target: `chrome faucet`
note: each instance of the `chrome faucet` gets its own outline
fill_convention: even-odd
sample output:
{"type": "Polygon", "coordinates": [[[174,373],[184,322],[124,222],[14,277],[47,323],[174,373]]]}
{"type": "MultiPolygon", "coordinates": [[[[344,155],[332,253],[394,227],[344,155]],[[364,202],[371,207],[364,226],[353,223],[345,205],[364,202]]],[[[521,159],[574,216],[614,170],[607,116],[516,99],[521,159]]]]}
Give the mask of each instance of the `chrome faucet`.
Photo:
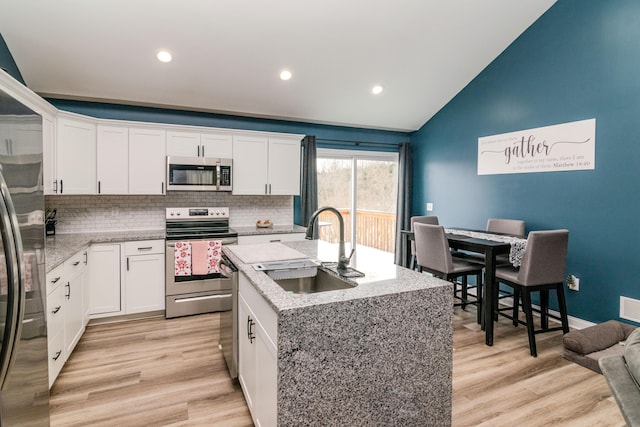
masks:
{"type": "Polygon", "coordinates": [[[352,249],[349,257],[346,257],[345,252],[344,229],[344,221],[340,212],[336,209],[332,207],[321,207],[311,215],[306,233],[306,239],[312,240],[315,228],[315,221],[319,214],[325,211],[329,211],[333,213],[338,217],[340,230],[339,241],[339,247],[338,264],[337,268],[338,272],[347,270],[350,261],[356,249],[352,249]]]}

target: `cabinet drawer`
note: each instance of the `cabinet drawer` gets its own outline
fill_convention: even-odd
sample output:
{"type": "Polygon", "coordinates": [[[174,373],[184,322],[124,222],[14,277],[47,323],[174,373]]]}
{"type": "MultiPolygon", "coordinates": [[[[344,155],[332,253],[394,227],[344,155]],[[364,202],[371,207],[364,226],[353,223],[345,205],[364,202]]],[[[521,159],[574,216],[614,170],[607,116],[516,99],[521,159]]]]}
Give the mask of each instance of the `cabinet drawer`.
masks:
{"type": "Polygon", "coordinates": [[[75,273],[83,268],[87,264],[88,258],[87,260],[88,255],[87,253],[88,249],[83,249],[78,252],[64,262],[64,276],[70,281],[75,273]]]}
{"type": "Polygon", "coordinates": [[[141,241],[125,242],[124,245],[124,250],[125,256],[139,255],[150,254],[163,254],[165,250],[165,240],[145,240],[141,241]]]}
{"type": "Polygon", "coordinates": [[[63,366],[66,360],[64,350],[64,334],[62,330],[56,335],[48,337],[48,354],[49,376],[49,387],[51,387],[63,366]]]}
{"type": "Polygon", "coordinates": [[[46,288],[47,294],[51,293],[56,288],[61,285],[64,272],[64,264],[61,264],[49,272],[46,276],[46,288]]]}
{"type": "Polygon", "coordinates": [[[65,291],[65,286],[60,286],[47,296],[47,330],[49,336],[54,336],[64,328],[64,313],[65,291]]]}

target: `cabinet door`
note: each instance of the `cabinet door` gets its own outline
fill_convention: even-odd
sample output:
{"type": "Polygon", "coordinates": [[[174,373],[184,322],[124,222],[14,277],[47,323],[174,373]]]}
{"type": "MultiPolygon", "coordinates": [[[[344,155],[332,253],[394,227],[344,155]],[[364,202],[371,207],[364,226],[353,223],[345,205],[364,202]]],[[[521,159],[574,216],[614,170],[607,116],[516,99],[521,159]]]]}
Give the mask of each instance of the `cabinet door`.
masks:
{"type": "Polygon", "coordinates": [[[300,142],[295,140],[279,138],[269,138],[268,174],[269,192],[270,195],[300,195],[300,167],[301,159],[300,142]]]}
{"type": "Polygon", "coordinates": [[[255,348],[256,354],[256,399],[255,403],[256,425],[263,426],[277,426],[277,351],[275,346],[268,337],[260,322],[258,322],[255,328],[256,332],[255,348]]]}
{"type": "Polygon", "coordinates": [[[128,128],[124,127],[116,127],[112,126],[98,125],[97,130],[97,190],[98,194],[128,194],[128,128]]]}
{"type": "Polygon", "coordinates": [[[150,254],[146,255],[127,256],[125,259],[125,308],[126,314],[159,310],[163,310],[165,306],[164,254],[150,254]]]}
{"type": "Polygon", "coordinates": [[[82,284],[84,279],[82,273],[68,279],[64,285],[65,291],[65,307],[64,305],[65,314],[64,318],[65,322],[64,332],[65,352],[68,356],[71,353],[81,336],[84,330],[83,296],[82,291],[82,284]]]}
{"type": "Polygon", "coordinates": [[[225,158],[229,159],[233,157],[233,139],[231,135],[223,134],[205,133],[201,135],[201,153],[202,157],[225,158]]]}
{"type": "Polygon", "coordinates": [[[58,183],[56,175],[56,160],[55,155],[56,151],[55,146],[55,131],[54,122],[52,118],[48,116],[43,116],[43,173],[44,195],[50,195],[58,193],[58,183]]]}
{"type": "Polygon", "coordinates": [[[237,195],[263,195],[267,194],[267,181],[268,139],[265,137],[233,136],[233,189],[232,194],[237,195]]]}
{"type": "Polygon", "coordinates": [[[56,143],[57,171],[59,182],[59,194],[96,194],[96,128],[94,124],[63,118],[59,118],[57,124],[57,139],[56,143]]]}
{"type": "Polygon", "coordinates": [[[183,132],[167,131],[167,138],[166,147],[168,156],[177,156],[194,157],[201,156],[201,138],[199,133],[189,132],[183,132]]]}
{"type": "Polygon", "coordinates": [[[166,160],[165,153],[166,149],[165,130],[149,129],[129,129],[129,194],[164,194],[165,188],[165,182],[166,160]]]}
{"type": "Polygon", "coordinates": [[[121,308],[120,255],[120,244],[106,244],[104,245],[92,245],[90,250],[89,287],[89,314],[94,316],[100,314],[120,312],[121,308]]]}
{"type": "Polygon", "coordinates": [[[256,328],[255,323],[255,317],[248,306],[242,295],[239,295],[238,302],[238,348],[239,352],[238,369],[238,379],[244,391],[245,398],[252,415],[255,411],[256,385],[256,350],[255,337],[251,338],[255,333],[256,328]]]}

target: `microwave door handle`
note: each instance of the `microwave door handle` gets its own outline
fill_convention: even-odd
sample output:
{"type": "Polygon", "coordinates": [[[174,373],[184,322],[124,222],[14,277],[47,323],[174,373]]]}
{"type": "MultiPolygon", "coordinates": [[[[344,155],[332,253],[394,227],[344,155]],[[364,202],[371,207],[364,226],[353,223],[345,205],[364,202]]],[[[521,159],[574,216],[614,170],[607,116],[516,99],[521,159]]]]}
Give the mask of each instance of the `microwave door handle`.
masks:
{"type": "Polygon", "coordinates": [[[216,163],[216,190],[220,190],[221,174],[221,168],[220,161],[219,161],[217,162],[216,163]]]}

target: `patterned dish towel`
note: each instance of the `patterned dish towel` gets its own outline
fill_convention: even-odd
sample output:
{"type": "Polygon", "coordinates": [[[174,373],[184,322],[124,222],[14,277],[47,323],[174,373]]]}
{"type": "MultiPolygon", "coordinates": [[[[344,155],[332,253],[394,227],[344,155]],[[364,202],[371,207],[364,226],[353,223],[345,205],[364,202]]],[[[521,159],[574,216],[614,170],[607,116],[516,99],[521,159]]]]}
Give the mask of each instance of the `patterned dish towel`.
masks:
{"type": "Polygon", "coordinates": [[[191,271],[192,255],[191,257],[192,252],[191,243],[189,242],[176,242],[174,247],[175,267],[175,276],[189,276],[193,273],[191,271]]]}
{"type": "Polygon", "coordinates": [[[192,275],[204,275],[216,273],[219,273],[219,262],[221,257],[222,245],[222,241],[191,241],[192,253],[192,275]]]}

